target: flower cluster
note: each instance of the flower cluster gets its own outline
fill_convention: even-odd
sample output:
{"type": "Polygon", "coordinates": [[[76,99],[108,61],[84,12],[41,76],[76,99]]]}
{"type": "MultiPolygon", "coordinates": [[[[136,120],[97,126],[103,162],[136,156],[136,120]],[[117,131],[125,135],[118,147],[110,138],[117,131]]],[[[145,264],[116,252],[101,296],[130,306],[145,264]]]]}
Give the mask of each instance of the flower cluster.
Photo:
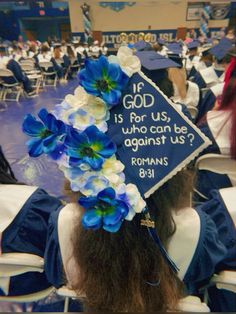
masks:
{"type": "Polygon", "coordinates": [[[124,220],[132,220],[135,214],[143,211],[145,204],[136,186],[132,184],[125,184],[124,165],[116,157],[116,146],[105,133],[107,129],[107,125],[112,107],[119,104],[121,97],[131,75],[140,70],[140,63],[137,57],[133,56],[132,51],[126,47],[121,47],[117,55],[108,59],[102,56],[97,60],[86,59],[84,68],[78,74],[80,86],[75,90],[74,95],[68,94],[62,103],[56,106],[52,113],[48,113],[46,109],[42,109],[38,114],[40,121],[31,115],[27,115],[23,123],[23,132],[32,137],[27,143],[30,156],[37,157],[44,153],[50,155],[58,164],[59,168],[70,182],[72,191],[79,191],[84,195],[78,201],[85,211],[81,222],[85,228],[95,229],[102,228],[108,232],[117,232],[124,220]]]}

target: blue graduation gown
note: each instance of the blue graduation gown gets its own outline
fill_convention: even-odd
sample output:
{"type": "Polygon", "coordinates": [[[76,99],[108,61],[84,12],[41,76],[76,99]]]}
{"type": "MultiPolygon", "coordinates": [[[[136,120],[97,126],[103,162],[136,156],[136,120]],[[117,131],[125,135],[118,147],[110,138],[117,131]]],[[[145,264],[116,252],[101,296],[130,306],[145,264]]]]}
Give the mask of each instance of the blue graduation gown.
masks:
{"type": "MultiPolygon", "coordinates": [[[[216,272],[223,270],[236,270],[236,240],[235,217],[236,187],[232,187],[227,189],[215,190],[211,191],[210,196],[210,200],[201,205],[198,209],[211,217],[217,227],[220,241],[224,244],[227,249],[227,254],[224,259],[216,268],[216,272]]],[[[209,297],[209,304],[211,311],[216,312],[227,312],[236,311],[236,302],[235,293],[223,289],[219,289],[214,286],[208,289],[209,297]]]]}
{"type": "MultiPolygon", "coordinates": [[[[22,185],[14,185],[9,186],[5,185],[0,185],[0,193],[4,188],[8,188],[13,191],[11,195],[14,199],[17,189],[19,191],[17,199],[13,200],[13,204],[22,203],[22,206],[16,210],[16,216],[13,214],[11,222],[3,232],[1,244],[2,253],[9,253],[14,252],[34,254],[44,258],[44,256],[47,238],[48,222],[50,214],[61,207],[62,205],[61,201],[56,198],[49,195],[43,190],[35,187],[35,188],[22,185]]],[[[14,296],[28,294],[43,290],[51,286],[45,275],[45,272],[41,273],[37,272],[29,272],[24,274],[11,277],[8,294],[10,296],[14,296]]],[[[6,215],[9,215],[7,209],[6,199],[0,195],[0,207],[1,205],[1,200],[4,201],[6,210],[6,215]]],[[[5,295],[5,293],[0,287],[0,295],[5,295]]]]}

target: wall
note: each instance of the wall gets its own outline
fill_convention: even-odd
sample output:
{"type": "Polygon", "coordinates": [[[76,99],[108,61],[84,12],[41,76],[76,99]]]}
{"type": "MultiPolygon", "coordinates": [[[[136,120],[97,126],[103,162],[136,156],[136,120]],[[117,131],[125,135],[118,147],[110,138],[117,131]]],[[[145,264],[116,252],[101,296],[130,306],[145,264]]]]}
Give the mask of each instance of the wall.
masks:
{"type": "MultiPolygon", "coordinates": [[[[198,28],[199,26],[199,21],[186,21],[187,2],[191,2],[186,0],[178,1],[172,1],[162,0],[156,1],[142,0],[138,0],[134,6],[127,6],[119,12],[115,12],[109,8],[102,8],[97,1],[91,0],[87,0],[86,3],[90,5],[90,14],[92,21],[93,30],[106,32],[119,31],[124,31],[147,30],[151,27],[152,30],[162,30],[175,29],[179,27],[198,28]]],[[[82,12],[80,6],[85,2],[80,0],[69,0],[69,7],[71,24],[71,28],[73,33],[83,32],[83,27],[82,12]]],[[[217,28],[224,27],[228,25],[228,20],[211,20],[208,27],[217,28]]]]}

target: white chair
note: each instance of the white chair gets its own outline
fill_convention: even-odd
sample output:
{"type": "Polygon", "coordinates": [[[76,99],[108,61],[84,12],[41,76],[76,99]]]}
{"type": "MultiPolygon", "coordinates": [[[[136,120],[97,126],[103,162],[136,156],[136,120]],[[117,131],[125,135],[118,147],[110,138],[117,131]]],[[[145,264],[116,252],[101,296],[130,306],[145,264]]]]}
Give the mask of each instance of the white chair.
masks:
{"type": "Polygon", "coordinates": [[[0,69],[0,74],[1,84],[3,87],[2,96],[2,100],[5,101],[17,101],[18,103],[20,95],[23,94],[23,89],[21,84],[15,77],[12,71],[11,71],[7,69],[0,69]],[[9,93],[15,95],[15,97],[11,98],[7,98],[7,96],[9,93]],[[7,79],[12,79],[12,83],[6,83],[7,79]]]}
{"type": "Polygon", "coordinates": [[[39,91],[41,84],[43,81],[43,77],[40,71],[36,69],[34,64],[28,63],[24,63],[20,65],[22,69],[25,73],[29,79],[32,83],[32,87],[34,87],[37,94],[39,93],[39,91]]]}
{"type": "Polygon", "coordinates": [[[40,69],[41,68],[43,76],[43,85],[46,86],[53,86],[55,87],[57,83],[58,77],[56,72],[53,68],[53,63],[51,62],[40,62],[39,65],[40,69]],[[53,81],[52,82],[51,84],[49,80],[53,81]],[[54,77],[53,79],[51,78],[54,77]]]}
{"type": "Polygon", "coordinates": [[[235,178],[235,183],[236,181],[236,160],[232,159],[228,155],[214,154],[209,153],[209,154],[202,155],[202,156],[198,158],[195,165],[198,170],[206,170],[214,172],[220,174],[225,174],[235,178]]]}
{"type": "Polygon", "coordinates": [[[210,89],[211,88],[207,87],[205,88],[201,88],[202,99],[203,98],[205,97],[207,93],[210,89]]]}
{"type": "Polygon", "coordinates": [[[222,271],[218,274],[214,274],[210,281],[210,283],[203,289],[204,291],[204,301],[207,305],[208,301],[208,288],[209,288],[215,285],[218,289],[222,289],[227,290],[231,292],[236,293],[236,271],[233,271],[225,270],[223,271],[222,271]]]}
{"type": "Polygon", "coordinates": [[[198,312],[196,313],[205,312],[210,312],[210,310],[206,303],[202,302],[201,301],[198,297],[194,296],[187,296],[187,297],[180,299],[180,300],[177,306],[177,310],[183,312],[198,312]]]}
{"type": "Polygon", "coordinates": [[[81,295],[78,296],[75,291],[71,289],[66,286],[62,286],[62,287],[56,290],[56,293],[60,296],[64,297],[65,299],[64,307],[64,311],[65,313],[68,312],[69,307],[69,303],[70,299],[76,300],[75,299],[79,300],[83,302],[86,298],[86,296],[81,294],[81,295]]]}
{"type": "Polygon", "coordinates": [[[52,286],[44,290],[30,294],[25,295],[13,296],[8,296],[9,285],[11,277],[15,276],[29,272],[44,272],[44,259],[36,255],[24,253],[4,253],[0,255],[0,285],[3,291],[5,292],[6,296],[0,296],[0,301],[9,302],[21,302],[19,303],[32,302],[37,301],[46,297],[55,290],[52,286]]]}

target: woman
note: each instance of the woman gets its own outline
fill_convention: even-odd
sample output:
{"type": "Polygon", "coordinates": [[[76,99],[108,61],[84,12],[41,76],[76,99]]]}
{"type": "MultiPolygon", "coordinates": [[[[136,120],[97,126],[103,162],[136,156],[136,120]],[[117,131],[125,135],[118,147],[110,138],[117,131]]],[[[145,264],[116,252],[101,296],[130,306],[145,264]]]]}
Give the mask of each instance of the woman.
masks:
{"type": "Polygon", "coordinates": [[[151,218],[155,223],[157,233],[172,259],[179,268],[178,275],[168,266],[156,244],[151,237],[146,227],[140,225],[144,216],[136,215],[132,221],[125,221],[118,233],[110,233],[103,230],[86,230],[81,223],[81,217],[85,210],[77,204],[77,197],[74,193],[74,203],[69,204],[61,210],[52,213],[49,224],[48,244],[45,256],[46,270],[47,277],[56,287],[65,284],[65,275],[60,271],[63,267],[67,280],[67,285],[77,292],[78,298],[83,298],[85,311],[112,311],[117,312],[171,310],[176,309],[179,299],[186,294],[199,295],[198,289],[204,285],[214,273],[227,254],[227,250],[220,240],[217,229],[225,223],[216,219],[212,221],[210,217],[199,209],[196,211],[189,206],[189,194],[191,190],[193,177],[191,171],[186,170],[177,174],[146,200],[151,218]]]}
{"type": "Polygon", "coordinates": [[[200,90],[197,84],[187,80],[186,70],[182,67],[183,68],[169,68],[168,71],[168,75],[170,80],[172,81],[174,89],[174,94],[172,98],[173,101],[179,103],[184,104],[187,108],[190,107],[188,106],[197,108],[200,100],[200,90]]]}
{"type": "MultiPolygon", "coordinates": [[[[219,103],[216,110],[210,111],[206,114],[206,117],[199,122],[200,129],[211,139],[212,143],[204,152],[205,154],[210,153],[220,154],[225,155],[232,159],[236,160],[236,97],[235,93],[236,79],[236,54],[231,58],[231,62],[225,76],[225,84],[221,101],[219,103]]],[[[236,185],[236,178],[230,175],[220,175],[212,172],[201,170],[198,174],[197,191],[201,193],[204,197],[208,198],[209,194],[212,189],[219,189],[236,185]]]]}

